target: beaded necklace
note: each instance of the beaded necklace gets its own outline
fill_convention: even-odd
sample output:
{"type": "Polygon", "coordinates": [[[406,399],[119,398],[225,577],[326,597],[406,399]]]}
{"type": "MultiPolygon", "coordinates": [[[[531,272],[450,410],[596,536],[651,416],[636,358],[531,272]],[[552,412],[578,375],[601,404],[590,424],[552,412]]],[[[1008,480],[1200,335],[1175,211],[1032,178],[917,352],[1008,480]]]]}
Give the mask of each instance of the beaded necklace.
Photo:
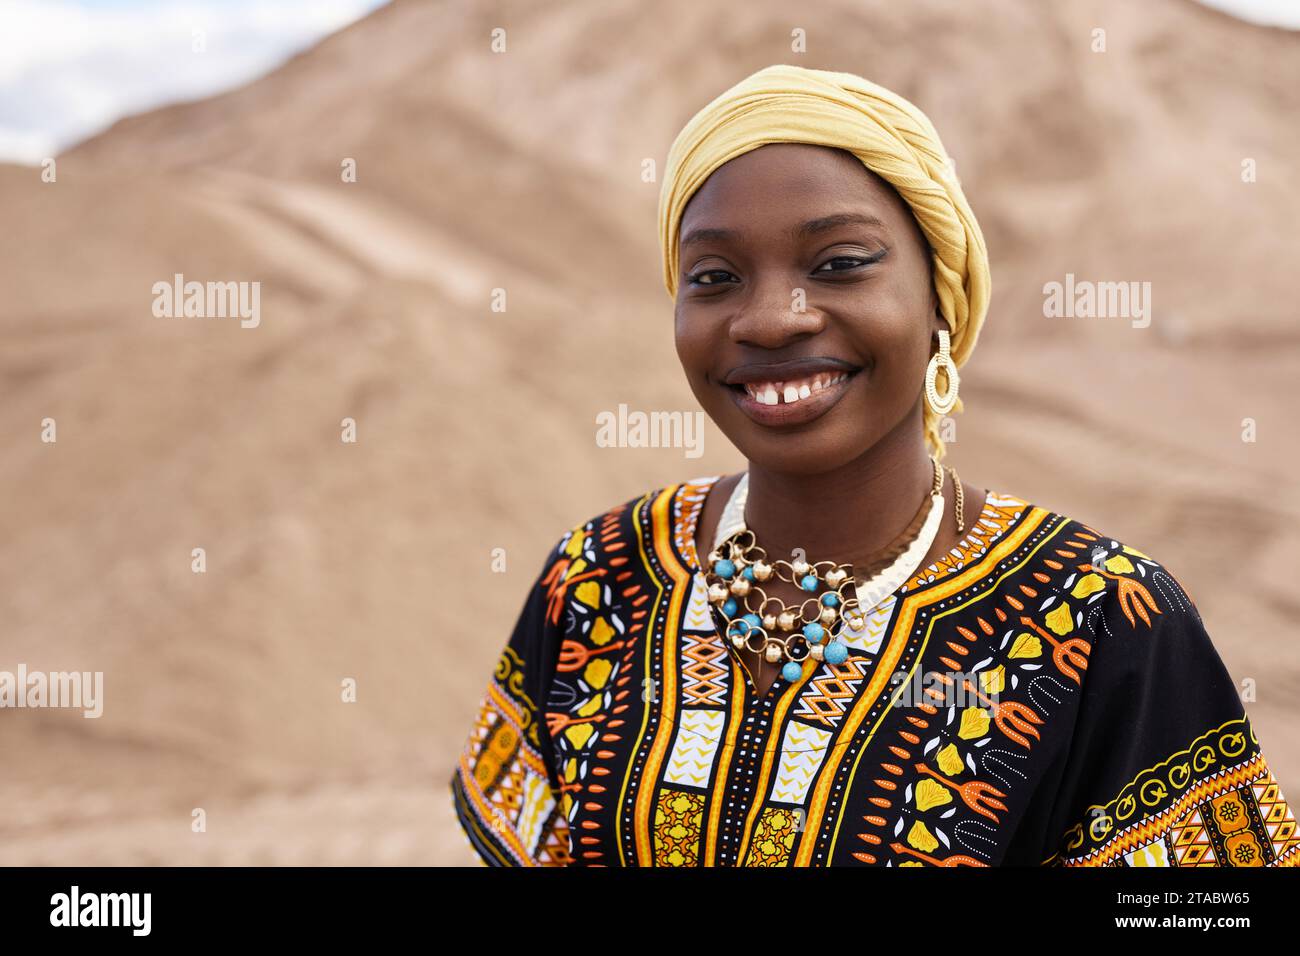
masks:
{"type": "MultiPolygon", "coordinates": [[[[927,555],[936,537],[944,509],[943,466],[931,455],[934,475],[931,491],[909,528],[879,557],[869,563],[869,570],[881,569],[858,584],[850,566],[829,562],[770,560],[745,522],[744,511],[748,489],[748,471],[736,485],[720,517],[705,572],[709,602],[725,621],[724,632],[736,648],[746,648],[771,663],[786,660],[780,674],[791,683],[800,677],[805,658],[837,664],[847,659],[847,647],[841,636],[845,625],[858,632],[865,623],[864,614],[908,580],[927,555]],[[799,605],[789,605],[764,591],[762,584],[775,578],[792,584],[810,595],[799,605]]],[[[949,468],[955,489],[958,531],[963,529],[963,493],[956,471],[949,468]]]]}

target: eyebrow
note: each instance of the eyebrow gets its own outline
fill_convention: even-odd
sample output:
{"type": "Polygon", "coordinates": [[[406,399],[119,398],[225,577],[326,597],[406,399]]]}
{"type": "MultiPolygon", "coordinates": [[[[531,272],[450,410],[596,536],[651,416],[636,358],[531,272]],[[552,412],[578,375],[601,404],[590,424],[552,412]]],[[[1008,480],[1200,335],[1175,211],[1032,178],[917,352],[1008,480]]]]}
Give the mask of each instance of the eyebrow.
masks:
{"type": "MultiPolygon", "coordinates": [[[[793,240],[806,239],[845,225],[860,225],[886,228],[885,223],[876,216],[856,213],[839,213],[804,222],[790,229],[787,234],[793,240]]],[[[720,228],[698,228],[691,230],[682,240],[680,245],[684,248],[693,244],[704,242],[724,242],[742,239],[742,233],[736,230],[720,228]]]]}

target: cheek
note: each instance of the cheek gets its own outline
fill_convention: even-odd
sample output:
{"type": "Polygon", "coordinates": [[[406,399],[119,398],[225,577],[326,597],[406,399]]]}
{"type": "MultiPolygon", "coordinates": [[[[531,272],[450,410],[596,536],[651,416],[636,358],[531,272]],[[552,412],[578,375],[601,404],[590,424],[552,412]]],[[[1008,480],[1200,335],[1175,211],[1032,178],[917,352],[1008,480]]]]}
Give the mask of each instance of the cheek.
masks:
{"type": "Polygon", "coordinates": [[[852,326],[852,332],[855,351],[875,370],[883,374],[895,374],[899,367],[906,367],[915,355],[917,343],[916,318],[881,305],[855,317],[852,326]]]}
{"type": "Polygon", "coordinates": [[[684,370],[691,381],[703,381],[705,374],[711,367],[712,349],[708,330],[699,322],[694,322],[679,309],[675,319],[675,348],[684,370]]]}
{"type": "Polygon", "coordinates": [[[864,396],[869,401],[894,405],[901,409],[907,406],[921,387],[928,355],[924,319],[910,312],[876,311],[854,322],[853,351],[867,370],[864,396]]]}

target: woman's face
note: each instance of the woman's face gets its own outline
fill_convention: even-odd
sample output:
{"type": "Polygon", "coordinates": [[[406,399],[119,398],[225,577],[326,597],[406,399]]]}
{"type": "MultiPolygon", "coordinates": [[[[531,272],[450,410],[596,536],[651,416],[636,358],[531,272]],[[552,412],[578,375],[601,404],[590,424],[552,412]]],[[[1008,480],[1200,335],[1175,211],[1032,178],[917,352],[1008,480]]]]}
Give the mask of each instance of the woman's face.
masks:
{"type": "Polygon", "coordinates": [[[921,441],[924,376],[938,329],[948,329],[936,311],[929,247],[907,206],[891,187],[847,152],[819,146],[780,143],[763,146],[737,157],[714,171],[685,207],[680,230],[680,274],[675,310],[676,349],[694,393],[708,415],[750,461],[780,472],[817,474],[853,461],[889,435],[921,441]],[[755,401],[739,385],[747,380],[767,401],[755,401]],[[835,384],[824,384],[845,372],[850,377],[835,384]]]}

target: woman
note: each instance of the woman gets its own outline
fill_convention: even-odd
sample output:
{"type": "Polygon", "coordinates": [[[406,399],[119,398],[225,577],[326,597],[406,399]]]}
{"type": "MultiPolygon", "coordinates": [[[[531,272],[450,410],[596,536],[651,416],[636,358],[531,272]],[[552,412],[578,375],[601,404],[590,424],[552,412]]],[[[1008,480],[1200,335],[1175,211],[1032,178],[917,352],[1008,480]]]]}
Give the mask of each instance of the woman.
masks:
{"type": "Polygon", "coordinates": [[[650,491],[570,529],[548,555],[500,661],[451,784],[459,821],[484,862],[501,865],[1292,866],[1300,857],[1293,816],[1264,760],[1238,694],[1185,591],[1159,562],[1087,525],[1006,494],[976,488],[942,466],[941,419],[959,408],[957,369],[970,355],[986,312],[990,286],[984,240],[931,122],[908,101],[855,75],[778,65],[757,72],[711,102],[685,126],[671,149],[659,209],[666,286],[676,302],[676,348],[696,399],[749,462],[743,474],[701,477],[650,491]]]}

